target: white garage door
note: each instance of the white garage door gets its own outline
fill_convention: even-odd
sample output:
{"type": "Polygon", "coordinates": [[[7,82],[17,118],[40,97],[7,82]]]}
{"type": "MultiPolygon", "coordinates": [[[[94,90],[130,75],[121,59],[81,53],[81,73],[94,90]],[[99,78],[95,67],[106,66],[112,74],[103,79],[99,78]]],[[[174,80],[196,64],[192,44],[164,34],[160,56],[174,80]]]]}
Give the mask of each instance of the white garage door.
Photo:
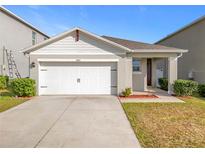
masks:
{"type": "Polygon", "coordinates": [[[111,78],[111,77],[113,73],[111,73],[111,66],[109,65],[104,65],[102,64],[98,65],[94,64],[90,65],[81,63],[76,66],[75,64],[68,64],[58,63],[56,64],[52,63],[48,63],[40,66],[39,79],[39,94],[42,95],[68,94],[111,94],[111,89],[112,87],[111,82],[113,82],[111,78]]]}

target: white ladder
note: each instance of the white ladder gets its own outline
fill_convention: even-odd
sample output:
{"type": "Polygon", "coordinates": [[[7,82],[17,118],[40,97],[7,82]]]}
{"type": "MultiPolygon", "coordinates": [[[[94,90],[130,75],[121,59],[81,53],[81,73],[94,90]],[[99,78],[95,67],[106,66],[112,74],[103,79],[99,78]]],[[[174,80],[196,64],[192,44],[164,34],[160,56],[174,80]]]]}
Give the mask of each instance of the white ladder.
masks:
{"type": "Polygon", "coordinates": [[[14,73],[15,74],[17,78],[21,78],[21,76],[17,68],[17,66],[15,62],[13,54],[11,50],[9,51],[6,49],[4,49],[5,51],[6,52],[8,65],[9,77],[12,78],[14,77],[14,73]]]}

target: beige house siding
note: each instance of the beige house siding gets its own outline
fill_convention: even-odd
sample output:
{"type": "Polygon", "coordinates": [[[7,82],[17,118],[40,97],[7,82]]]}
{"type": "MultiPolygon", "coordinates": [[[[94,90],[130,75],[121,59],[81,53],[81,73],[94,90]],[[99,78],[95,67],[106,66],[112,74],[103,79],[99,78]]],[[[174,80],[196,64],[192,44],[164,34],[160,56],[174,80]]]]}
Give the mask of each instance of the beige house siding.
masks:
{"type": "Polygon", "coordinates": [[[114,47],[100,40],[83,33],[84,32],[80,32],[79,37],[79,41],[76,42],[75,37],[75,31],[74,31],[64,38],[61,39],[55,42],[45,46],[35,51],[34,54],[36,53],[47,54],[68,54],[72,55],[79,54],[86,54],[105,55],[110,55],[114,54],[118,55],[127,53],[125,51],[125,50],[119,48],[117,49],[114,47]]]}
{"type": "Polygon", "coordinates": [[[136,91],[144,91],[148,89],[146,89],[147,85],[147,58],[142,58],[141,61],[141,72],[133,72],[132,74],[133,90],[136,91]]]}
{"type": "MultiPolygon", "coordinates": [[[[5,13],[4,11],[0,10],[0,22],[1,20],[0,29],[0,67],[0,74],[4,73],[3,72],[2,68],[3,62],[3,47],[7,48],[6,49],[14,51],[14,55],[17,66],[22,77],[27,77],[29,72],[29,66],[28,57],[25,57],[23,53],[19,52],[21,50],[30,46],[32,46],[32,31],[35,31],[36,33],[36,43],[42,42],[46,36],[38,32],[27,26],[21,22],[20,22],[14,18],[5,13]]],[[[8,68],[7,63],[5,60],[6,68],[8,68]]],[[[8,70],[6,70],[6,75],[8,72],[8,70]]],[[[6,61],[6,59],[8,58],[4,57],[6,61]]]]}
{"type": "MultiPolygon", "coordinates": [[[[187,79],[188,79],[188,75],[190,71],[193,71],[194,79],[199,82],[201,83],[205,83],[205,19],[204,19],[197,23],[196,23],[189,27],[165,39],[158,43],[159,44],[168,46],[173,47],[175,47],[183,49],[187,49],[190,51],[188,52],[183,54],[183,56],[178,59],[178,78],[187,79]]],[[[163,66],[165,63],[166,68],[163,70],[167,70],[167,60],[165,60],[162,63],[163,66]]],[[[167,76],[167,72],[166,73],[165,71],[165,76],[167,76]]]]}

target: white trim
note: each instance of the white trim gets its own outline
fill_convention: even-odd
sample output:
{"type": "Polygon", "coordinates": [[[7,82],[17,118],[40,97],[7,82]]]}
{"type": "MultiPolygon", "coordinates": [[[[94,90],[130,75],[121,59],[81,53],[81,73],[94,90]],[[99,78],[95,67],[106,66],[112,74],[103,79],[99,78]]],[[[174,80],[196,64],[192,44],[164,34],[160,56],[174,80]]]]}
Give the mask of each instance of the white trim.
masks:
{"type": "Polygon", "coordinates": [[[142,74],[142,71],[136,71],[131,73],[135,74],[134,75],[142,74]]]}
{"type": "Polygon", "coordinates": [[[120,60],[118,59],[84,59],[78,58],[80,59],[76,58],[78,59],[37,59],[38,62],[117,62],[120,60]]]}
{"type": "MultiPolygon", "coordinates": [[[[30,55],[114,55],[116,54],[112,53],[42,53],[38,52],[40,53],[35,52],[31,52],[33,53],[30,53],[30,55]]],[[[125,55],[124,53],[119,53],[121,54],[118,53],[115,55],[125,55]]]]}
{"type": "Polygon", "coordinates": [[[38,62],[74,62],[77,60],[75,59],[37,59],[38,62]]]}
{"type": "Polygon", "coordinates": [[[137,49],[132,51],[134,52],[132,53],[183,53],[188,52],[188,50],[180,49],[137,49]]]}
{"type": "Polygon", "coordinates": [[[118,59],[80,59],[80,61],[85,62],[117,62],[120,60],[118,59]]]}
{"type": "Polygon", "coordinates": [[[41,95],[40,90],[40,71],[41,67],[39,62],[37,65],[38,69],[37,71],[39,72],[37,72],[38,76],[37,79],[38,77],[37,85],[38,83],[37,87],[38,85],[38,89],[37,94],[40,96],[41,95]]]}

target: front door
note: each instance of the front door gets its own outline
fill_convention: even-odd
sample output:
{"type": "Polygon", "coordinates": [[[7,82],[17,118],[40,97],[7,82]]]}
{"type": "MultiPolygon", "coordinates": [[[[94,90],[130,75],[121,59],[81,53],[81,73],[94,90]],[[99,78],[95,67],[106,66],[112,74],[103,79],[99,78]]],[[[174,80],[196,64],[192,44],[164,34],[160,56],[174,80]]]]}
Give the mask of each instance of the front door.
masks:
{"type": "Polygon", "coordinates": [[[147,59],[147,85],[150,86],[151,86],[152,82],[152,59],[148,58],[150,59],[147,59]]]}

